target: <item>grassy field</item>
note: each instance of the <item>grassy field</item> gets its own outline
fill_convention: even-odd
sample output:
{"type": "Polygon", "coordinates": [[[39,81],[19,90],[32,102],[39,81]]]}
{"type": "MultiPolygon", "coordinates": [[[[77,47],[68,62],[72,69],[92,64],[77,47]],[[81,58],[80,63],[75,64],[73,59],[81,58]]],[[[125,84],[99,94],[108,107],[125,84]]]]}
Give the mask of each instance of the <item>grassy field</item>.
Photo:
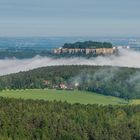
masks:
{"type": "Polygon", "coordinates": [[[133,99],[135,100],[131,100],[129,104],[137,105],[140,104],[140,99],[133,99]]]}
{"type": "Polygon", "coordinates": [[[49,90],[51,89],[43,90],[35,89],[31,90],[31,89],[29,90],[20,90],[4,91],[0,92],[0,96],[5,97],[15,98],[30,99],[40,99],[52,101],[54,100],[61,101],[66,101],[70,103],[74,103],[89,104],[101,104],[106,105],[110,104],[114,105],[119,104],[123,104],[128,103],[124,100],[119,98],[109,96],[99,95],[101,94],[92,93],[84,91],[76,91],[78,90],[73,91],[57,90],[49,90]]]}

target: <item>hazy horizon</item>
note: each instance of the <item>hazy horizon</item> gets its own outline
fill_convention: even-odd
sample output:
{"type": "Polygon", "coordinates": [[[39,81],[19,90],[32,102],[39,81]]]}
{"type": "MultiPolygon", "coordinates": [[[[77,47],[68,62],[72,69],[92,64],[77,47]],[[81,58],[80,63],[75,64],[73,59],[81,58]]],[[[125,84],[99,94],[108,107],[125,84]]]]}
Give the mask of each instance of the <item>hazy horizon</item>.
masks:
{"type": "Polygon", "coordinates": [[[40,0],[42,1],[34,0],[29,0],[31,1],[26,0],[22,1],[16,0],[0,0],[0,37],[22,37],[26,36],[33,37],[42,37],[49,36],[53,37],[66,36],[93,36],[98,37],[102,36],[117,37],[129,37],[133,36],[138,37],[140,36],[139,28],[140,30],[140,20],[139,15],[140,11],[139,7],[140,5],[140,1],[136,0],[130,1],[132,0],[120,0],[116,1],[108,0],[104,1],[100,0],[88,0],[86,1],[82,0],[78,0],[74,1],[74,0],[69,1],[63,0],[56,1],[52,0],[40,0]]]}

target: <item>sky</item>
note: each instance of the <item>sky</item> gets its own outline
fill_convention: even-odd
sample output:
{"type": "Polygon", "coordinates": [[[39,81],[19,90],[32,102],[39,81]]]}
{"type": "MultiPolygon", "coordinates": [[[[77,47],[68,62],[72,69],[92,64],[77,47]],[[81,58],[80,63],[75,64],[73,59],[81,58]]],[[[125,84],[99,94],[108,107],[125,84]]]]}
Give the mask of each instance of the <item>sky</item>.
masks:
{"type": "Polygon", "coordinates": [[[140,35],[140,0],[0,0],[0,36],[121,36],[128,37],[132,36],[139,37],[140,35]]]}

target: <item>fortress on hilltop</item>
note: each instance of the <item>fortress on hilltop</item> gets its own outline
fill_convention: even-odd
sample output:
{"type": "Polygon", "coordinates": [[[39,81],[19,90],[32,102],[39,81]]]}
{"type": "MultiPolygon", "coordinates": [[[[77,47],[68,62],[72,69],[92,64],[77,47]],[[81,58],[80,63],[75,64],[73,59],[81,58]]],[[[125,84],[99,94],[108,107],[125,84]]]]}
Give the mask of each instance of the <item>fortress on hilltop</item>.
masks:
{"type": "Polygon", "coordinates": [[[71,44],[64,44],[64,46],[59,48],[54,49],[53,52],[55,54],[84,54],[89,55],[87,54],[100,55],[110,55],[116,53],[117,49],[116,47],[113,47],[111,43],[103,42],[105,43],[97,42],[88,41],[84,42],[78,42],[71,44]]]}

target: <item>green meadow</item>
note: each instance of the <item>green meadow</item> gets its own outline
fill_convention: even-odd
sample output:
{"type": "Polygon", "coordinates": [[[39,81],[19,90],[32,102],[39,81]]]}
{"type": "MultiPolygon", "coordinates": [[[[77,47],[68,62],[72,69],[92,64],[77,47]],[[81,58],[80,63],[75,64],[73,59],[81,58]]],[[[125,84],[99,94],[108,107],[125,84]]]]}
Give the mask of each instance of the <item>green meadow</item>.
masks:
{"type": "Polygon", "coordinates": [[[36,100],[36,99],[40,100],[41,99],[51,101],[55,101],[53,100],[59,101],[63,101],[61,102],[67,101],[68,103],[72,103],[91,104],[98,104],[107,105],[112,104],[110,105],[124,104],[128,104],[126,103],[128,102],[123,99],[115,97],[102,95],[101,94],[93,93],[85,91],[80,91],[76,90],[72,91],[64,90],[46,89],[45,90],[39,89],[27,89],[25,90],[9,90],[1,91],[0,94],[1,97],[16,98],[28,99],[32,99],[36,100]]]}
{"type": "Polygon", "coordinates": [[[130,104],[136,105],[140,104],[140,99],[134,99],[130,101],[130,104]]]}

